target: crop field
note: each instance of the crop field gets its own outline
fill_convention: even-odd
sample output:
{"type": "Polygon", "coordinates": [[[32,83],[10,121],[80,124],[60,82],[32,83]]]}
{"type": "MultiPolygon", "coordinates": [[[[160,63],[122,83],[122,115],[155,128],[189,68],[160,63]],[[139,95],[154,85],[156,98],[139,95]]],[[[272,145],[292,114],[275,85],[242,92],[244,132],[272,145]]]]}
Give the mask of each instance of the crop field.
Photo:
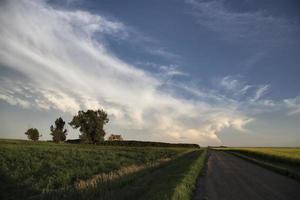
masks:
{"type": "Polygon", "coordinates": [[[189,199],[192,190],[195,184],[196,178],[203,165],[205,155],[202,149],[188,148],[160,147],[131,147],[109,146],[74,144],[57,144],[45,142],[26,142],[20,141],[0,140],[0,173],[1,177],[0,184],[0,194],[1,199],[107,199],[139,199],[142,195],[144,199],[157,199],[157,195],[162,199],[189,199]]]}
{"type": "Polygon", "coordinates": [[[232,151],[255,157],[269,161],[283,163],[291,165],[300,167],[300,148],[225,148],[222,150],[232,151]]]}

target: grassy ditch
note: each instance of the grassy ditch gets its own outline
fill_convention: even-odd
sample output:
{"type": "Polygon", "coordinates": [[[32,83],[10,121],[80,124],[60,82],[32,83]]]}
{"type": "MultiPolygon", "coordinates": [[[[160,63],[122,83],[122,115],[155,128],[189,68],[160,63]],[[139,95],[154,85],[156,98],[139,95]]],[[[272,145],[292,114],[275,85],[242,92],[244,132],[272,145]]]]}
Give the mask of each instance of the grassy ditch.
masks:
{"type": "Polygon", "coordinates": [[[195,162],[191,165],[189,170],[188,172],[184,174],[184,176],[181,180],[181,181],[177,186],[175,189],[175,191],[171,199],[178,200],[187,200],[191,199],[192,193],[195,189],[197,179],[199,175],[200,174],[201,174],[204,167],[206,161],[207,151],[205,149],[201,156],[198,157],[195,162]]]}

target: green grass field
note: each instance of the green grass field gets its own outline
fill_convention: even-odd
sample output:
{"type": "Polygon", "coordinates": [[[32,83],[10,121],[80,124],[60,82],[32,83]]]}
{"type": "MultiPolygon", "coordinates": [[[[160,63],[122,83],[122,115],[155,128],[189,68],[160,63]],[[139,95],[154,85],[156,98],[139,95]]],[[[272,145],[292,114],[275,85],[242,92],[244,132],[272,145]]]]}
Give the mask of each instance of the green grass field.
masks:
{"type": "Polygon", "coordinates": [[[29,142],[13,140],[0,140],[0,170],[1,176],[0,185],[1,199],[111,199],[140,199],[155,199],[159,196],[163,199],[188,199],[194,186],[198,174],[202,168],[205,155],[202,150],[189,148],[157,147],[126,147],[73,144],[56,144],[45,142],[29,142]],[[179,198],[180,195],[186,196],[183,198],[179,198]]]}

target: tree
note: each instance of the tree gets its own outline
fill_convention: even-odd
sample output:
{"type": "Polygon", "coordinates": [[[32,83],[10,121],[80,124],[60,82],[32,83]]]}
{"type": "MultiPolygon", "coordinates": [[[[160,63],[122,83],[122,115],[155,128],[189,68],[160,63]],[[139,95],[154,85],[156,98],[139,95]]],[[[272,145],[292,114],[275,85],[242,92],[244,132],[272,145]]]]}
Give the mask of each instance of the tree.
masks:
{"type": "Polygon", "coordinates": [[[50,135],[52,135],[52,138],[54,142],[58,142],[65,141],[66,139],[67,131],[65,128],[64,130],[65,122],[60,116],[59,118],[55,120],[55,128],[52,124],[50,128],[51,132],[50,135]]]}
{"type": "Polygon", "coordinates": [[[81,131],[80,139],[86,142],[88,142],[95,143],[100,141],[104,141],[105,132],[103,128],[105,124],[109,122],[108,116],[106,112],[103,110],[87,110],[86,112],[82,111],[79,111],[77,115],[74,116],[72,120],[69,124],[74,128],[79,128],[80,133],[81,131]]]}
{"type": "Polygon", "coordinates": [[[39,140],[39,137],[43,136],[41,134],[40,136],[38,129],[34,128],[29,128],[25,133],[26,136],[27,134],[28,139],[35,141],[39,140]]]}
{"type": "Polygon", "coordinates": [[[111,134],[108,139],[110,141],[123,141],[123,139],[121,135],[119,135],[111,134]]]}

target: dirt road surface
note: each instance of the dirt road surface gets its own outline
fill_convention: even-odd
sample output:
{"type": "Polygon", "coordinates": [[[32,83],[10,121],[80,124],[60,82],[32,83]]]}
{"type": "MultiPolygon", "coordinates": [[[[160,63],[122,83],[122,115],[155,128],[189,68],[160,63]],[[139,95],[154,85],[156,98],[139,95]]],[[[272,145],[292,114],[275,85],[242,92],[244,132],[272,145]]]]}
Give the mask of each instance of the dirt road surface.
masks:
{"type": "Polygon", "coordinates": [[[289,178],[271,171],[227,153],[213,150],[208,153],[210,154],[204,176],[199,178],[197,185],[197,189],[195,193],[194,200],[268,200],[300,200],[300,183],[289,178]]]}

